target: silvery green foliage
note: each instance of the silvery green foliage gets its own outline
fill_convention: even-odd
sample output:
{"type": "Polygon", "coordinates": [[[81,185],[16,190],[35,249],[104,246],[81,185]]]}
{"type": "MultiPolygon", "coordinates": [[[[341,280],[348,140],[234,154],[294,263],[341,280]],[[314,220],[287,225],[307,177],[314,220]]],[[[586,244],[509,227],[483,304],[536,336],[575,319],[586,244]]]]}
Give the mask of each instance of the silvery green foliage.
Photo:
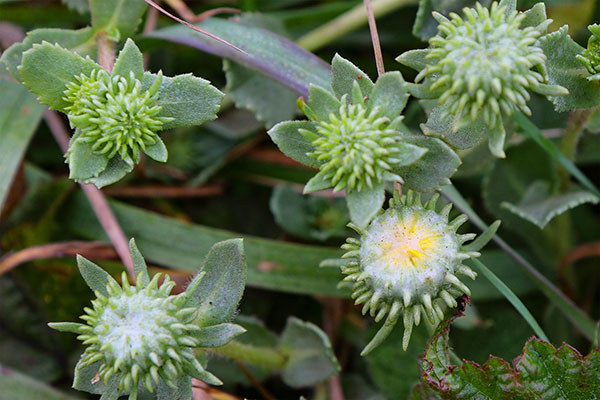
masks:
{"type": "Polygon", "coordinates": [[[455,275],[464,275],[474,280],[477,274],[461,262],[467,259],[479,256],[478,252],[464,248],[462,244],[475,238],[476,234],[457,234],[457,230],[468,218],[463,214],[449,222],[448,218],[452,205],[448,204],[441,212],[436,211],[438,194],[422,205],[419,195],[410,191],[400,198],[396,191],[390,202],[390,207],[379,215],[364,229],[352,226],[360,235],[360,239],[348,238],[342,248],[347,251],[342,257],[345,261],[341,268],[346,281],[353,282],[353,298],[356,304],[364,304],[362,314],[369,312],[376,322],[386,319],[382,327],[363,351],[362,356],[376,348],[390,333],[401,315],[404,326],[403,349],[408,347],[413,326],[420,324],[421,316],[426,317],[433,325],[444,319],[443,305],[457,307],[456,298],[464,294],[470,295],[470,289],[455,275]]]}
{"type": "MultiPolygon", "coordinates": [[[[213,274],[211,267],[205,268],[193,279],[184,292],[177,295],[170,294],[175,285],[166,274],[160,285],[161,274],[157,274],[150,280],[145,262],[132,239],[130,247],[137,277],[135,287],[129,284],[127,274],[123,272],[121,286],[101,268],[82,257],[78,257],[78,266],[82,275],[96,296],[91,308],[84,308],[85,314],[81,317],[86,323],[50,323],[51,327],[60,331],[76,333],[86,347],[75,370],[75,388],[115,399],[127,393],[130,400],[135,400],[144,392],[156,393],[161,400],[165,393],[176,393],[183,398],[191,399],[191,377],[196,378],[213,385],[218,385],[222,382],[206,370],[194,351],[195,348],[223,346],[237,336],[245,332],[245,328],[226,322],[230,316],[222,315],[220,319],[207,322],[204,309],[197,304],[199,298],[214,295],[198,293],[202,288],[221,278],[213,274]]],[[[216,245],[210,250],[209,258],[216,253],[222,255],[225,250],[230,259],[243,263],[241,240],[231,240],[216,245]]],[[[230,295],[230,301],[222,302],[237,305],[241,294],[233,283],[231,290],[222,290],[230,295]]],[[[229,304],[221,304],[214,307],[229,308],[229,304]]],[[[230,260],[220,260],[222,264],[227,264],[230,260]]],[[[212,303],[213,297],[203,300],[212,303]]]]}
{"type": "Polygon", "coordinates": [[[434,16],[439,23],[437,35],[429,39],[429,48],[422,50],[412,50],[398,57],[398,61],[419,71],[415,82],[423,81],[423,85],[410,85],[409,89],[413,95],[421,98],[436,99],[438,104],[424,130],[430,134],[444,137],[447,142],[459,148],[467,148],[476,144],[484,133],[488,134],[490,151],[497,157],[504,157],[505,130],[503,118],[519,111],[531,116],[531,111],[527,105],[531,91],[547,96],[557,96],[569,94],[565,88],[547,84],[546,57],[537,39],[545,35],[551,20],[546,19],[543,5],[525,13],[516,11],[513,5],[494,2],[489,9],[477,3],[475,8],[464,7],[462,16],[452,12],[449,19],[435,11],[434,16]]]}
{"type": "Polygon", "coordinates": [[[65,158],[70,168],[70,178],[83,183],[91,183],[100,187],[116,182],[132,170],[142,153],[159,162],[167,161],[167,149],[158,135],[159,131],[176,127],[197,125],[215,118],[223,94],[204,80],[187,75],[171,78],[144,72],[142,54],[132,40],[128,39],[120,53],[110,74],[88,57],[84,58],[59,46],[44,42],[34,45],[23,53],[22,62],[18,70],[25,86],[38,95],[40,102],[67,114],[71,125],[75,131],[65,158]]]}
{"type": "Polygon", "coordinates": [[[365,226],[381,207],[384,200],[384,183],[389,182],[398,182],[419,190],[432,190],[445,183],[458,164],[458,160],[452,150],[432,139],[412,135],[402,124],[402,112],[409,97],[404,80],[398,71],[382,74],[374,84],[369,77],[350,62],[336,54],[332,63],[332,81],[330,90],[314,85],[310,87],[308,102],[299,101],[299,106],[309,121],[287,121],[278,124],[269,131],[269,135],[284,153],[300,162],[319,169],[318,173],[306,184],[304,192],[308,193],[331,188],[335,191],[345,189],[351,218],[358,226],[365,226]],[[418,172],[424,168],[436,168],[431,164],[421,165],[417,163],[428,154],[439,156],[440,174],[432,174],[435,183],[423,183],[418,172]]]}

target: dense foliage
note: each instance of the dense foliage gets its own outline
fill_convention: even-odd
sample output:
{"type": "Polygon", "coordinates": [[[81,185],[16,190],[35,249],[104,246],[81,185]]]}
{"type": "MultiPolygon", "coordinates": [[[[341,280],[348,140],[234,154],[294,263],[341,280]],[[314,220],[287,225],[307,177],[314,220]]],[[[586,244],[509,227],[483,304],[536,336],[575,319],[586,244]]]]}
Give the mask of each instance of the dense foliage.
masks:
{"type": "Polygon", "coordinates": [[[371,0],[233,0],[229,1],[65,0],[0,0],[0,399],[245,399],[596,399],[600,391],[600,272],[597,267],[600,254],[600,7],[595,0],[371,0]]]}

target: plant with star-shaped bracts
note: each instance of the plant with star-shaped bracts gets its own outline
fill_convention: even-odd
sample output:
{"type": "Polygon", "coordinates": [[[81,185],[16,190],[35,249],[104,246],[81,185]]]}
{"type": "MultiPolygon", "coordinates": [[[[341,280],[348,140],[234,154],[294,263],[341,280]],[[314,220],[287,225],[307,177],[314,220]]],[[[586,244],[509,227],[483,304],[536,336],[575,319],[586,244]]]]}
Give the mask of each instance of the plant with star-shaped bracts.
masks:
{"type": "Polygon", "coordinates": [[[587,78],[590,81],[600,81],[600,25],[595,24],[588,26],[588,28],[592,34],[588,41],[588,45],[581,55],[577,55],[577,59],[584,65],[590,74],[587,78]]]}
{"type": "Polygon", "coordinates": [[[307,193],[331,188],[335,191],[346,189],[346,199],[352,221],[359,226],[365,226],[384,204],[386,182],[399,182],[409,188],[421,191],[431,191],[446,183],[460,162],[455,153],[439,139],[412,134],[402,123],[403,118],[401,114],[409,97],[404,80],[399,72],[391,72],[381,75],[374,84],[364,72],[337,54],[332,61],[332,76],[331,91],[314,85],[310,87],[308,102],[299,99],[299,107],[307,117],[309,121],[288,121],[277,124],[269,131],[269,135],[284,153],[302,163],[320,170],[306,185],[303,192],[307,193]]]}
{"type": "Polygon", "coordinates": [[[161,274],[156,274],[150,281],[145,263],[132,238],[130,248],[137,275],[136,286],[130,285],[124,271],[121,285],[99,267],[82,257],[78,257],[78,266],[86,282],[95,293],[96,299],[92,301],[92,308],[84,308],[85,313],[81,318],[87,323],[50,323],[51,327],[60,331],[76,333],[86,347],[75,370],[74,388],[92,393],[103,394],[103,399],[115,399],[126,394],[134,400],[146,392],[155,393],[158,399],[191,399],[192,377],[217,386],[222,382],[204,368],[203,361],[196,353],[196,349],[223,346],[245,331],[243,327],[228,322],[233,316],[244,289],[246,268],[241,240],[235,239],[215,244],[209,252],[204,267],[189,284],[184,292],[176,295],[169,295],[176,284],[166,274],[159,285],[161,274]],[[232,276],[237,279],[223,279],[232,276]]]}
{"type": "Polygon", "coordinates": [[[159,131],[184,126],[197,125],[215,119],[223,94],[207,81],[190,75],[182,75],[171,78],[143,71],[143,55],[132,40],[128,39],[118,57],[111,73],[90,59],[50,43],[34,44],[31,49],[23,53],[22,63],[18,70],[24,84],[39,96],[40,102],[67,114],[71,127],[75,129],[65,157],[70,169],[70,178],[83,183],[91,183],[99,187],[114,183],[130,172],[139,161],[142,153],[159,162],[166,162],[168,156],[166,147],[158,135],[159,131]]]}
{"type": "Polygon", "coordinates": [[[362,229],[353,224],[349,225],[359,233],[360,238],[348,238],[342,248],[347,251],[342,257],[342,270],[345,282],[353,282],[353,298],[356,304],[363,304],[362,314],[370,313],[377,323],[386,318],[384,324],[361,354],[366,355],[384,341],[401,317],[404,325],[403,348],[408,346],[413,326],[420,324],[422,315],[433,325],[444,319],[443,306],[457,307],[456,298],[462,295],[470,295],[470,290],[456,275],[462,275],[475,280],[476,273],[461,262],[467,259],[479,256],[478,252],[464,246],[465,242],[475,238],[476,234],[458,234],[457,230],[468,218],[464,215],[460,215],[451,221],[447,221],[452,205],[448,204],[440,211],[435,211],[439,195],[435,194],[423,205],[419,194],[410,191],[401,198],[396,191],[386,211],[382,210],[366,228],[362,229]]]}
{"type": "Polygon", "coordinates": [[[437,104],[423,130],[429,135],[441,137],[451,145],[461,149],[473,147],[487,133],[490,151],[497,157],[504,157],[504,147],[506,135],[503,118],[520,111],[531,116],[531,111],[527,104],[530,99],[530,91],[546,96],[562,96],[568,94],[568,90],[561,86],[547,84],[546,57],[538,39],[547,34],[547,28],[551,21],[546,16],[544,5],[539,4],[527,12],[517,12],[515,0],[502,0],[486,8],[477,2],[475,8],[463,8],[464,18],[455,13],[450,13],[450,19],[436,12],[432,14],[438,22],[438,34],[430,39],[428,49],[407,51],[396,60],[420,72],[414,82],[423,84],[408,84],[409,91],[417,97],[425,99],[437,99],[437,104]]]}

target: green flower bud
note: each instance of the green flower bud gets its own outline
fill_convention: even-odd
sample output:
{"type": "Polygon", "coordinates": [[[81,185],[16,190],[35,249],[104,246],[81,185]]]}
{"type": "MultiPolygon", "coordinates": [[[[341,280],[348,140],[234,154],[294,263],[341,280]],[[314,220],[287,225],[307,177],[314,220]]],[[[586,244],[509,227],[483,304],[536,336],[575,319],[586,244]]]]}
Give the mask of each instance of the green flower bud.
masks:
{"type": "Polygon", "coordinates": [[[147,91],[143,91],[141,82],[131,72],[129,77],[117,75],[111,77],[105,70],[95,70],[88,76],[82,74],[73,82],[67,84],[63,99],[72,105],[65,108],[72,127],[79,128],[81,133],[74,140],[90,144],[96,153],[105,155],[110,159],[118,154],[127,164],[132,165],[140,161],[140,152],[160,140],[156,132],[161,130],[163,124],[174,119],[169,117],[158,117],[162,107],[155,104],[162,77],[161,73],[147,91]]]}
{"type": "Polygon", "coordinates": [[[386,338],[402,314],[404,326],[403,349],[407,348],[414,325],[419,325],[422,316],[426,317],[433,325],[444,319],[443,306],[457,307],[456,298],[464,294],[470,295],[470,290],[456,275],[463,275],[473,279],[477,276],[470,268],[461,263],[465,260],[480,255],[476,252],[468,252],[461,247],[463,243],[474,238],[475,234],[457,234],[457,229],[468,219],[464,214],[449,222],[448,218],[451,208],[450,203],[440,212],[436,212],[437,194],[423,205],[418,194],[409,191],[405,196],[399,197],[396,193],[388,210],[379,214],[364,230],[351,226],[361,235],[360,239],[348,238],[342,248],[348,250],[343,257],[349,261],[341,268],[346,281],[354,282],[352,296],[356,304],[364,304],[362,314],[370,313],[377,323],[387,317],[383,326],[363,351],[363,355],[371,351],[386,338]]]}
{"type": "MultiPolygon", "coordinates": [[[[381,113],[379,108],[375,107],[370,111],[366,108],[364,103],[354,104],[348,104],[345,96],[337,114],[330,113],[327,121],[317,120],[316,130],[318,134],[312,142],[315,150],[307,154],[321,163],[320,170],[323,175],[323,179],[329,181],[336,191],[344,188],[361,190],[365,186],[372,188],[374,184],[383,182],[384,178],[403,182],[401,177],[393,173],[393,166],[398,163],[403,149],[398,147],[401,136],[397,130],[390,128],[390,120],[381,113]]],[[[300,130],[306,136],[310,136],[310,131],[300,130]]]]}
{"type": "Polygon", "coordinates": [[[586,68],[591,75],[591,76],[587,78],[590,81],[600,81],[600,25],[595,24],[588,27],[592,34],[588,42],[588,47],[583,52],[583,54],[577,56],[577,58],[586,68]]]}
{"type": "Polygon", "coordinates": [[[452,118],[452,129],[455,132],[479,119],[488,127],[490,138],[490,148],[496,156],[503,157],[504,136],[503,117],[512,115],[517,109],[530,116],[531,111],[527,104],[530,99],[529,90],[547,96],[567,95],[568,91],[560,86],[546,84],[546,57],[537,40],[544,34],[551,20],[546,20],[537,26],[524,26],[526,14],[515,11],[507,14],[507,9],[494,2],[489,9],[477,3],[475,8],[463,8],[464,18],[453,12],[449,19],[435,11],[433,15],[438,22],[438,34],[430,39],[424,60],[426,65],[417,75],[415,82],[423,81],[428,93],[419,97],[436,98],[443,109],[441,119],[452,118]]]}
{"type": "MultiPolygon", "coordinates": [[[[137,277],[138,286],[132,286],[128,283],[127,275],[123,273],[121,287],[114,279],[110,278],[106,287],[108,297],[96,291],[96,299],[92,301],[93,308],[84,308],[85,314],[81,317],[87,324],[49,324],[54,328],[79,334],[78,338],[87,346],[79,364],[81,368],[101,362],[95,379],[103,380],[105,384],[111,379],[118,379],[118,390],[124,392],[129,392],[129,400],[136,400],[140,385],[153,393],[160,381],[176,390],[178,377],[183,374],[192,376],[214,384],[221,383],[218,379],[204,369],[196,357],[193,348],[201,345],[196,335],[202,328],[194,322],[198,312],[197,308],[184,306],[194,288],[174,296],[169,295],[175,284],[166,274],[162,284],[158,285],[161,274],[156,274],[148,284],[144,286],[143,271],[137,277]]],[[[200,279],[195,279],[195,285],[199,284],[200,279]]]]}

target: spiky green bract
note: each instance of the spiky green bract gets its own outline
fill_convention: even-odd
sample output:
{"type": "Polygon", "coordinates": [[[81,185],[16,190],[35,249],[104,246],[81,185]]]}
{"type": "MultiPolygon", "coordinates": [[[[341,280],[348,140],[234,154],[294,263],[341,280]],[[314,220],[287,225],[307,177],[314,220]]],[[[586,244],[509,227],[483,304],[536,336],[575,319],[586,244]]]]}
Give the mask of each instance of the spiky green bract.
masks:
{"type": "Polygon", "coordinates": [[[591,75],[587,79],[590,81],[595,81],[600,82],[600,25],[595,24],[588,27],[592,34],[588,42],[588,47],[583,52],[583,54],[577,56],[577,58],[586,68],[591,75]]]}
{"type": "Polygon", "coordinates": [[[74,139],[74,143],[79,142],[88,143],[96,154],[104,154],[110,160],[118,154],[122,160],[131,166],[139,162],[141,152],[160,141],[156,132],[160,131],[164,123],[172,121],[174,118],[157,116],[163,107],[155,104],[157,99],[156,94],[162,81],[161,73],[149,89],[144,91],[141,83],[131,70],[129,76],[110,75],[104,70],[95,70],[88,76],[82,74],[76,77],[76,81],[67,84],[63,99],[70,104],[65,109],[72,127],[79,128],[80,134],[74,139]]]}
{"type": "MultiPolygon", "coordinates": [[[[84,308],[85,314],[81,317],[87,324],[50,324],[54,328],[79,334],[78,338],[87,346],[83,354],[78,369],[97,363],[101,363],[96,376],[106,384],[111,379],[118,379],[118,390],[124,393],[129,392],[129,400],[136,400],[141,385],[151,392],[155,391],[160,381],[173,389],[177,388],[178,378],[184,374],[215,384],[221,383],[218,379],[204,369],[196,357],[193,348],[203,346],[198,334],[203,329],[194,322],[198,314],[198,308],[185,306],[194,287],[174,296],[169,295],[175,284],[167,274],[159,287],[160,274],[156,274],[148,284],[144,284],[144,275],[147,271],[141,271],[137,279],[137,286],[130,286],[124,271],[122,277],[122,287],[111,277],[106,286],[107,296],[95,290],[96,299],[92,301],[93,308],[84,308]]],[[[201,279],[197,279],[194,284],[196,288],[201,279]]]]}
{"type": "Polygon", "coordinates": [[[477,276],[470,268],[462,264],[464,260],[479,256],[478,252],[468,251],[462,247],[463,243],[474,238],[475,234],[458,234],[457,230],[468,218],[463,214],[449,222],[448,218],[451,208],[450,203],[440,211],[436,212],[437,194],[423,205],[419,195],[410,191],[401,197],[396,193],[387,210],[381,213],[364,229],[351,226],[361,235],[360,239],[348,238],[342,248],[347,251],[342,257],[348,261],[341,267],[346,281],[354,282],[352,296],[356,304],[363,304],[362,314],[369,312],[377,323],[387,317],[383,326],[363,351],[364,356],[381,343],[392,330],[398,319],[402,316],[404,326],[403,349],[407,348],[414,325],[419,325],[422,314],[434,325],[444,319],[443,306],[457,307],[456,298],[464,294],[470,295],[470,290],[456,275],[463,275],[473,279],[477,276]]]}
{"type": "Polygon", "coordinates": [[[480,121],[488,128],[478,129],[479,135],[487,130],[490,138],[490,149],[495,156],[502,157],[505,137],[503,118],[519,110],[530,116],[531,112],[527,104],[530,99],[529,90],[547,96],[567,95],[568,91],[560,86],[546,84],[546,56],[539,45],[538,38],[545,34],[550,20],[546,19],[536,26],[524,26],[527,15],[516,11],[508,13],[506,7],[494,2],[488,9],[477,3],[475,8],[463,8],[464,18],[452,12],[449,19],[438,13],[433,14],[439,23],[437,35],[431,38],[421,65],[417,65],[407,52],[397,60],[420,70],[414,82],[424,81],[423,89],[414,91],[417,97],[436,98],[439,106],[443,108],[441,119],[451,118],[453,132],[480,121]]]}
{"type": "MultiPolygon", "coordinates": [[[[399,133],[396,129],[390,128],[390,120],[382,114],[378,107],[368,111],[364,103],[354,104],[348,104],[347,97],[343,97],[338,113],[330,113],[328,120],[318,120],[316,128],[318,135],[312,142],[315,150],[307,154],[321,163],[320,172],[325,180],[337,191],[344,188],[362,190],[365,186],[372,189],[375,184],[383,182],[385,178],[402,182],[402,178],[393,173],[392,166],[398,163],[400,154],[402,150],[397,146],[399,133]]],[[[305,130],[300,130],[303,135],[312,136],[305,130]]]]}

